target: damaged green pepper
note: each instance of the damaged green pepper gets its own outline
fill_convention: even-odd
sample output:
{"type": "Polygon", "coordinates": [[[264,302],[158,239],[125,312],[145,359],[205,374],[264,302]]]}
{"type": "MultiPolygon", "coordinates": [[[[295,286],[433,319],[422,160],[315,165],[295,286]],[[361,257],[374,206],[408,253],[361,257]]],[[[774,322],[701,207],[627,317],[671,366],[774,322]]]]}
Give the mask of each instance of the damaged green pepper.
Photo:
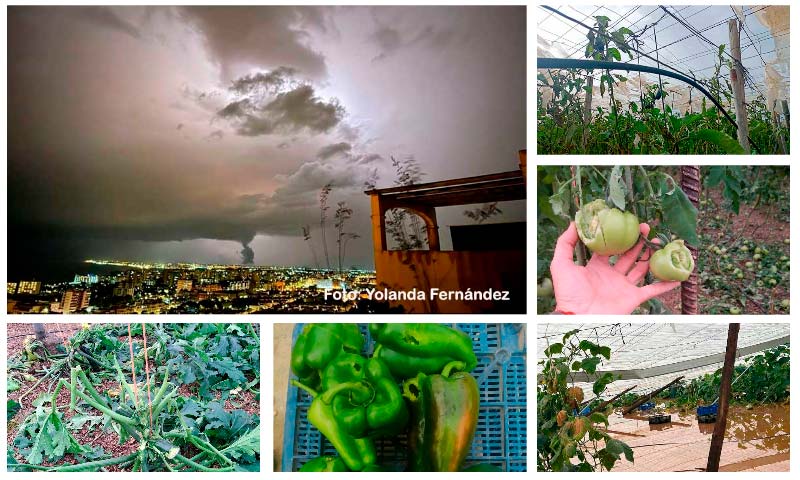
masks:
{"type": "Polygon", "coordinates": [[[469,336],[459,330],[438,324],[414,324],[395,323],[391,324],[370,324],[369,331],[372,337],[383,348],[376,350],[376,356],[386,362],[393,375],[400,380],[414,377],[419,373],[431,374],[438,373],[450,362],[461,361],[465,366],[463,370],[471,372],[477,365],[477,358],[474,353],[472,342],[469,336]]]}
{"type": "Polygon", "coordinates": [[[663,281],[684,281],[688,279],[694,269],[694,260],[690,251],[685,245],[683,240],[674,240],[659,250],[653,253],[649,261],[650,270],[655,277],[663,281]]]}
{"type": "Polygon", "coordinates": [[[365,341],[356,324],[327,323],[323,324],[306,324],[296,341],[291,353],[291,369],[300,378],[301,382],[315,389],[319,384],[319,374],[328,364],[342,352],[359,353],[363,347],[365,341]]]}
{"type": "Polygon", "coordinates": [[[584,205],[576,214],[575,221],[578,234],[582,242],[594,253],[600,255],[617,255],[625,252],[632,248],[639,239],[640,227],[638,218],[632,213],[622,211],[616,208],[609,208],[605,201],[600,198],[584,205]]]}
{"type": "Polygon", "coordinates": [[[317,428],[334,447],[349,470],[360,471],[366,467],[377,463],[377,455],[374,443],[370,437],[359,438],[351,435],[340,425],[339,420],[335,415],[332,403],[335,398],[340,395],[352,395],[365,396],[370,394],[369,388],[362,383],[343,383],[323,392],[318,392],[296,380],[291,380],[292,384],[308,392],[314,398],[307,413],[309,422],[317,428]]]}
{"type": "Polygon", "coordinates": [[[479,390],[476,380],[468,372],[453,370],[462,370],[465,366],[464,362],[455,361],[448,364],[439,375],[426,375],[421,373],[403,383],[403,395],[410,401],[412,408],[412,423],[408,438],[409,446],[409,467],[411,471],[458,471],[470,451],[472,442],[477,426],[479,407],[479,390]]]}
{"type": "MultiPolygon", "coordinates": [[[[379,358],[366,359],[360,355],[343,353],[334,359],[322,373],[322,387],[324,391],[335,388],[338,384],[359,382],[369,388],[368,392],[353,391],[348,395],[338,395],[333,401],[334,414],[346,431],[355,436],[395,435],[403,431],[408,423],[408,410],[399,388],[387,365],[379,358]]],[[[382,349],[379,345],[376,354],[382,349]]]]}

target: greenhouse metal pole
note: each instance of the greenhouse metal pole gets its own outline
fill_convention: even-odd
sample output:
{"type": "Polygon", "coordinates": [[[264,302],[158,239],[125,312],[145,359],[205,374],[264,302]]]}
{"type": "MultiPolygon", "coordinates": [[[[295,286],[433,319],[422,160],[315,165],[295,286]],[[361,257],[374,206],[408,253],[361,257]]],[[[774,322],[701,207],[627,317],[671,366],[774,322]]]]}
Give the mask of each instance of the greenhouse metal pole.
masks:
{"type": "MultiPolygon", "coordinates": [[[[698,315],[698,277],[697,273],[698,253],[698,249],[696,245],[686,244],[694,260],[695,266],[688,279],[681,283],[681,313],[685,315],[698,315]]],[[[695,208],[699,209],[699,200],[701,191],[700,172],[699,166],[680,166],[681,188],[695,208]]]]}
{"type": "Polygon", "coordinates": [[[725,435],[728,407],[733,373],[737,350],[738,336],[740,325],[739,323],[731,323],[729,325],[725,359],[721,376],[720,394],[717,418],[712,437],[706,470],[708,472],[715,472],[719,471],[720,458],[725,435]]]}
{"type": "Polygon", "coordinates": [[[739,21],[736,19],[732,19],[728,22],[731,51],[731,55],[733,58],[733,63],[730,70],[730,76],[734,97],[738,140],[747,155],[750,153],[748,139],[749,133],[747,113],[745,101],[745,92],[744,88],[745,78],[744,68],[741,62],[741,53],[739,29],[739,21]]]}

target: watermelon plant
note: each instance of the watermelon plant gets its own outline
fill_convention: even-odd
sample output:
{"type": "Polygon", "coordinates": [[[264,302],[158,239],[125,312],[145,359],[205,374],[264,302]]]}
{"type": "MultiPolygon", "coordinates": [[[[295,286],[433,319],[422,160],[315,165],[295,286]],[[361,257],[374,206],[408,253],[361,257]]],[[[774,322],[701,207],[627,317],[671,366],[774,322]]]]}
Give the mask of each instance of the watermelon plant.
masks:
{"type": "MultiPolygon", "coordinates": [[[[59,347],[59,353],[52,354],[39,345],[34,345],[35,361],[26,349],[16,356],[17,371],[21,357],[33,364],[47,363],[39,379],[23,380],[25,392],[40,391],[45,378],[54,384],[37,397],[27,415],[19,422],[13,442],[8,448],[8,471],[95,471],[107,469],[137,471],[200,471],[205,472],[258,471],[260,452],[259,416],[240,407],[259,398],[259,336],[252,324],[139,324],[129,329],[124,325],[97,325],[80,330],[59,347]],[[119,448],[113,448],[114,454],[88,440],[98,435],[116,437],[119,448]],[[144,333],[149,342],[133,341],[144,333]],[[63,403],[62,391],[68,391],[68,404],[63,403]]],[[[23,402],[9,399],[18,411],[23,402]]]]}

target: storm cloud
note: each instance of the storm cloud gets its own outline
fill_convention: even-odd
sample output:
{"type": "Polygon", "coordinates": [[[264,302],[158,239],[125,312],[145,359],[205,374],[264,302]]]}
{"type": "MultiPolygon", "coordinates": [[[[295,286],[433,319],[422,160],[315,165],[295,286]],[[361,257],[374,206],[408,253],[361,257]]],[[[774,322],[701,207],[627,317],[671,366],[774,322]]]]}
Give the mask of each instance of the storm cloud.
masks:
{"type": "Polygon", "coordinates": [[[348,245],[349,264],[372,265],[369,204],[363,185],[392,186],[396,176],[388,158],[414,154],[430,181],[517,169],[516,151],[525,147],[525,11],[524,7],[112,7],[12,7],[8,7],[8,229],[9,269],[22,271],[36,255],[56,261],[110,255],[146,260],[179,260],[311,265],[307,245],[297,247],[302,225],[312,225],[312,237],[319,240],[319,189],[332,183],[331,205],[345,200],[354,210],[350,230],[361,236],[348,245]]]}
{"type": "Polygon", "coordinates": [[[239,135],[248,136],[255,136],[277,134],[290,134],[305,131],[311,134],[327,133],[342,121],[345,111],[336,98],[325,101],[317,96],[314,87],[308,84],[303,84],[282,92],[281,88],[286,82],[286,76],[272,72],[240,78],[233,82],[230,91],[246,95],[229,103],[216,113],[219,118],[230,120],[239,135]]]}

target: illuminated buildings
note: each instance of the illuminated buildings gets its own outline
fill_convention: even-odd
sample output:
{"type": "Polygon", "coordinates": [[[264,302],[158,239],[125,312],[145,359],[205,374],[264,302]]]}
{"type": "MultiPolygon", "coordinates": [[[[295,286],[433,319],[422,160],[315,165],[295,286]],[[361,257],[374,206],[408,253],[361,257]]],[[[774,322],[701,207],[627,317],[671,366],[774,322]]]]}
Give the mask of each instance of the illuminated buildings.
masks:
{"type": "Polygon", "coordinates": [[[25,294],[36,295],[40,293],[41,287],[41,281],[20,281],[17,287],[17,294],[25,294]]]}
{"type": "Polygon", "coordinates": [[[53,309],[54,312],[59,312],[65,314],[74,313],[88,307],[91,294],[86,290],[82,290],[68,289],[63,295],[60,304],[58,304],[58,310],[53,309]]]}
{"type": "Polygon", "coordinates": [[[14,295],[17,291],[17,283],[15,282],[7,282],[7,294],[10,295],[14,295]]]}
{"type": "Polygon", "coordinates": [[[98,282],[98,275],[89,273],[85,275],[76,274],[72,283],[75,284],[94,284],[98,282]]]}
{"type": "Polygon", "coordinates": [[[241,281],[234,281],[229,283],[228,290],[231,291],[244,291],[250,289],[250,280],[243,280],[241,281]]]}
{"type": "Polygon", "coordinates": [[[193,280],[189,279],[178,279],[176,282],[176,293],[183,291],[191,292],[193,285],[193,280]]]}

